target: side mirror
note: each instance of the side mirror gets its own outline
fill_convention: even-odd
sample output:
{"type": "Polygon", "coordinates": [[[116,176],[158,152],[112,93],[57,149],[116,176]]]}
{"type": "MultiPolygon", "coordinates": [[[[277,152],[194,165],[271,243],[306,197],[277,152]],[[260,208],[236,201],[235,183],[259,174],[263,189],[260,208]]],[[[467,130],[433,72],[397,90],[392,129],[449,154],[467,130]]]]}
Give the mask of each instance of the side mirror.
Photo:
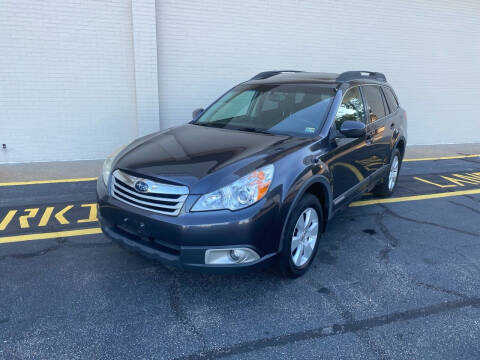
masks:
{"type": "Polygon", "coordinates": [[[364,136],[366,133],[366,127],[364,123],[356,121],[347,120],[342,123],[342,124],[340,128],[340,133],[346,137],[349,138],[358,138],[364,136]]]}
{"type": "Polygon", "coordinates": [[[199,108],[195,109],[192,113],[192,118],[193,120],[197,118],[202,112],[203,114],[204,109],[202,108],[199,108]]]}

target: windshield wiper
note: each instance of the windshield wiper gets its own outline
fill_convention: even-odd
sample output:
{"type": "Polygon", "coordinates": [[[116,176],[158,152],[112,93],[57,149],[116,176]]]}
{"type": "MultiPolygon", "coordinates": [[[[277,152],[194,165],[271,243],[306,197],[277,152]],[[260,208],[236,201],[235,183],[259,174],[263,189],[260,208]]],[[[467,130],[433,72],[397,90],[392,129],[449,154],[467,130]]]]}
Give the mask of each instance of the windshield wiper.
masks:
{"type": "Polygon", "coordinates": [[[206,121],[205,123],[199,122],[192,123],[200,126],[211,127],[222,128],[226,129],[237,130],[243,131],[260,133],[267,134],[272,134],[272,133],[265,129],[253,127],[234,127],[226,126],[229,124],[220,124],[217,122],[207,123],[206,121]]]}
{"type": "Polygon", "coordinates": [[[225,127],[225,124],[208,123],[206,122],[196,122],[192,124],[202,126],[208,127],[223,128],[225,127]]]}
{"type": "Polygon", "coordinates": [[[267,134],[272,134],[272,133],[265,129],[252,127],[234,127],[236,128],[231,128],[233,129],[243,131],[253,132],[267,134]]]}

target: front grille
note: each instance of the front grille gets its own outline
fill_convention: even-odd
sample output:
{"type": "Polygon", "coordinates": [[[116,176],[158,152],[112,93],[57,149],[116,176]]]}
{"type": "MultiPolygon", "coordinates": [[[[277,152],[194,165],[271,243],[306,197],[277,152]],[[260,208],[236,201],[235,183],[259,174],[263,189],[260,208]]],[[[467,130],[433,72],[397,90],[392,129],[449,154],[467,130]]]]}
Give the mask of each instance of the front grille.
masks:
{"type": "Polygon", "coordinates": [[[189,193],[188,187],[172,185],[136,177],[125,173],[119,170],[115,170],[112,177],[111,195],[115,198],[130,205],[157,213],[174,216],[178,215],[189,193]],[[135,186],[136,182],[141,182],[146,191],[138,191],[135,186]]]}

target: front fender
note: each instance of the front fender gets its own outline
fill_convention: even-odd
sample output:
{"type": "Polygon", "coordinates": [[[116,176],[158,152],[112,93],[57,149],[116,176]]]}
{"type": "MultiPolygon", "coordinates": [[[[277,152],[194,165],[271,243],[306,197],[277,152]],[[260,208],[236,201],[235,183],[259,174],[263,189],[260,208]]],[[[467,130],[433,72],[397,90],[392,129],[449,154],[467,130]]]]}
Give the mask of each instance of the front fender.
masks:
{"type": "MultiPolygon", "coordinates": [[[[330,179],[330,175],[328,172],[319,174],[319,173],[314,174],[313,169],[308,169],[300,175],[297,178],[286,192],[287,194],[284,199],[283,211],[282,212],[283,225],[279,245],[279,251],[283,250],[283,241],[286,229],[286,226],[292,212],[295,207],[307,191],[313,186],[320,186],[323,192],[324,202],[323,206],[324,214],[324,226],[331,217],[332,213],[332,206],[333,202],[332,197],[332,192],[330,179]]],[[[327,169],[325,164],[322,163],[318,165],[320,169],[327,169]]]]}

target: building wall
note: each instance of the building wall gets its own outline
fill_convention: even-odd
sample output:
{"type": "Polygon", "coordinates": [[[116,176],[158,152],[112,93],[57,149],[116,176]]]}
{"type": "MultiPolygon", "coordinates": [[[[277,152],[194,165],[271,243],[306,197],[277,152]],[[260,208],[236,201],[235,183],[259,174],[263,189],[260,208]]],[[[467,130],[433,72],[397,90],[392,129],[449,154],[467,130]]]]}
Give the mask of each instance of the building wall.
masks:
{"type": "Polygon", "coordinates": [[[480,98],[480,1],[425,0],[411,1],[388,0],[336,1],[296,0],[255,0],[233,1],[206,0],[195,2],[183,0],[157,0],[157,20],[160,102],[160,119],[163,127],[169,127],[190,120],[192,109],[205,106],[233,85],[249,78],[260,71],[276,69],[294,69],[327,72],[341,72],[347,70],[370,70],[384,72],[397,92],[402,106],[407,110],[409,123],[409,144],[423,144],[480,142],[480,119],[475,117],[477,104],[474,99],[480,98]]]}
{"type": "Polygon", "coordinates": [[[6,151],[0,150],[0,162],[26,162],[33,161],[90,159],[103,158],[120,145],[129,142],[140,134],[158,129],[158,114],[152,121],[142,114],[151,106],[149,101],[139,97],[147,91],[155,90],[153,108],[158,112],[158,91],[156,75],[156,40],[154,0],[146,1],[152,4],[149,14],[142,14],[142,9],[132,9],[132,2],[128,0],[95,1],[91,0],[58,0],[54,1],[18,0],[1,0],[0,8],[0,143],[8,145],[6,151]],[[137,17],[135,38],[142,45],[142,21],[149,22],[148,30],[154,46],[149,48],[147,40],[138,50],[137,63],[140,71],[135,72],[134,33],[131,20],[137,17]],[[154,71],[151,78],[155,80],[153,88],[144,78],[143,74],[153,67],[154,71]],[[140,84],[138,94],[135,89],[137,79],[140,84]],[[153,60],[145,61],[145,56],[153,60]]]}
{"type": "Polygon", "coordinates": [[[421,0],[410,2],[395,0],[378,1],[254,0],[231,1],[209,0],[196,1],[178,0],[1,0],[0,5],[0,145],[6,143],[7,151],[0,149],[0,162],[22,162],[103,158],[118,146],[146,133],[185,123],[190,120],[192,109],[206,106],[229,88],[261,71],[275,69],[294,69],[327,72],[341,72],[347,70],[370,70],[384,72],[396,90],[402,105],[409,113],[409,144],[480,142],[480,120],[476,118],[476,99],[480,99],[480,1],[421,0]]]}
{"type": "Polygon", "coordinates": [[[159,112],[157,50],[156,21],[156,9],[155,0],[132,0],[132,14],[133,36],[134,60],[135,82],[136,105],[137,111],[138,135],[144,135],[159,130],[159,112]]]}

